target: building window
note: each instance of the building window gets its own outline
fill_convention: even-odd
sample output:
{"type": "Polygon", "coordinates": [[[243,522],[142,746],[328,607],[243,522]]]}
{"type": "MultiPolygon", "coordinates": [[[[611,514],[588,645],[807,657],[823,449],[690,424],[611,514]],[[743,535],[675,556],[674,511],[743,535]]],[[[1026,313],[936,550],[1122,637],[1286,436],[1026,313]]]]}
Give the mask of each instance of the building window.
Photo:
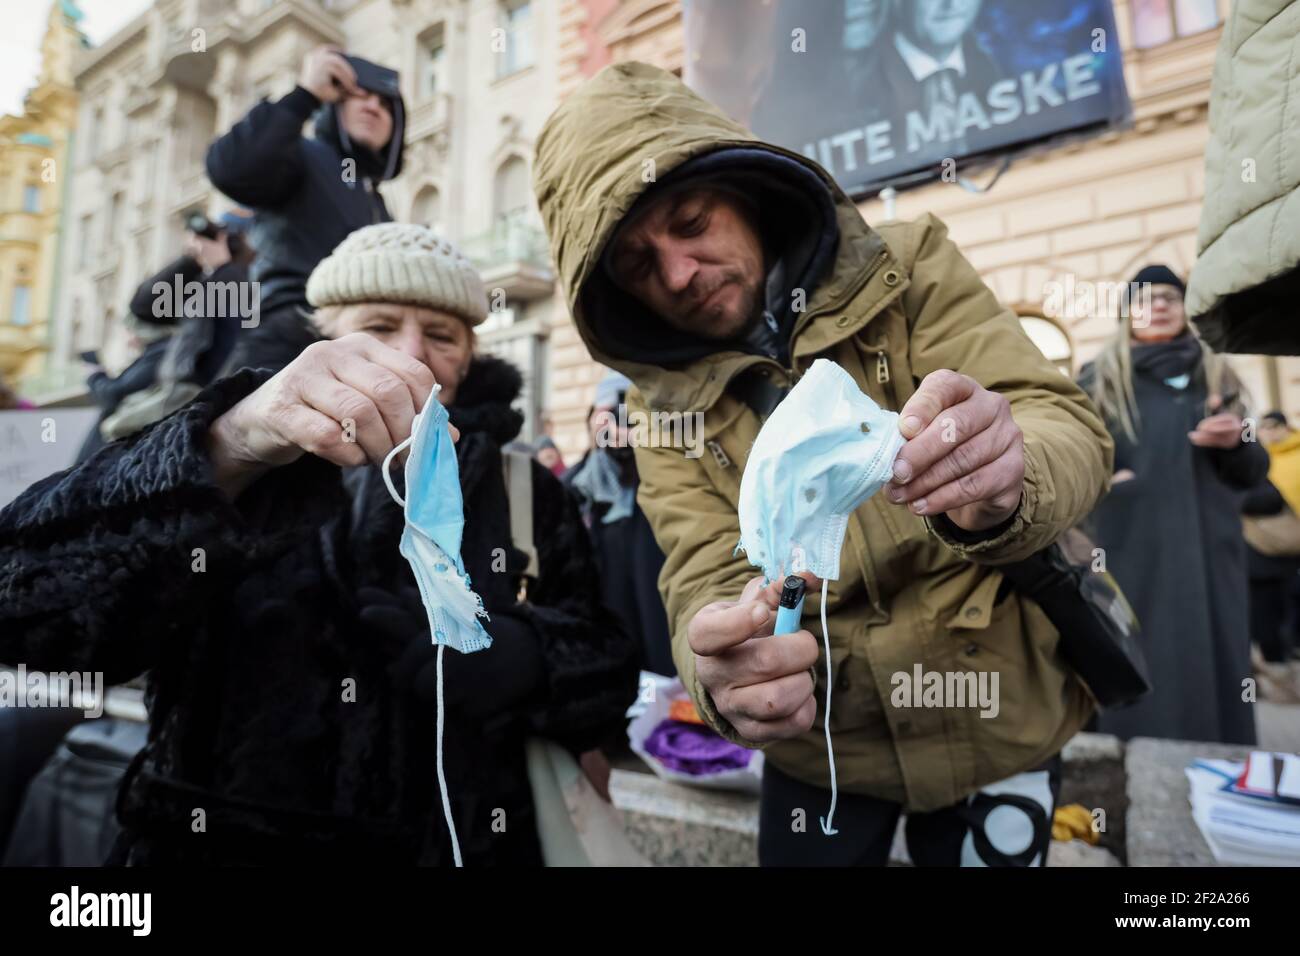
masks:
{"type": "Polygon", "coordinates": [[[504,51],[499,54],[498,63],[498,77],[506,76],[532,65],[534,60],[531,15],[531,3],[527,0],[503,0],[501,7],[501,20],[504,33],[504,51]]]}
{"type": "Polygon", "coordinates": [[[115,248],[118,242],[118,232],[121,224],[122,206],[122,193],[118,192],[113,195],[109,209],[106,225],[106,229],[103,248],[111,250],[115,248]]]}
{"type": "Polygon", "coordinates": [[[86,158],[93,161],[98,156],[103,123],[103,108],[97,107],[91,112],[88,125],[86,144],[86,158]]]}
{"type": "Polygon", "coordinates": [[[1216,0],[1132,0],[1135,47],[1144,49],[1154,47],[1171,41],[1175,38],[1189,36],[1210,30],[1220,24],[1216,0]]]}
{"type": "Polygon", "coordinates": [[[529,187],[527,165],[521,157],[513,156],[505,161],[498,169],[494,181],[494,200],[493,209],[495,225],[502,226],[521,222],[526,216],[530,207],[531,195],[529,187]]]}
{"type": "Polygon", "coordinates": [[[80,223],[77,259],[78,267],[83,269],[87,267],[92,258],[93,232],[93,217],[91,213],[81,216],[80,223]]]}
{"type": "Polygon", "coordinates": [[[440,23],[421,37],[419,42],[421,58],[417,99],[427,99],[447,89],[448,81],[445,73],[447,61],[443,27],[440,23]]]}
{"type": "Polygon", "coordinates": [[[507,328],[515,323],[517,314],[513,305],[508,305],[503,308],[494,308],[489,311],[488,316],[475,330],[477,335],[483,335],[490,332],[507,328]]]}
{"type": "Polygon", "coordinates": [[[40,187],[32,183],[25,186],[23,198],[23,211],[29,213],[40,213],[40,187]]]}
{"type": "Polygon", "coordinates": [[[140,197],[140,205],[147,205],[152,201],[155,190],[154,186],[157,170],[157,145],[155,141],[146,140],[138,146],[137,151],[141,160],[133,165],[139,178],[136,185],[135,194],[140,197]]]}
{"type": "Polygon", "coordinates": [[[30,287],[26,285],[15,285],[13,292],[11,319],[12,324],[24,326],[29,325],[31,321],[30,310],[30,287]]]}
{"type": "Polygon", "coordinates": [[[427,226],[435,232],[441,234],[443,233],[441,217],[441,204],[440,193],[435,187],[427,186],[419,191],[413,203],[410,218],[412,222],[427,226]]]}

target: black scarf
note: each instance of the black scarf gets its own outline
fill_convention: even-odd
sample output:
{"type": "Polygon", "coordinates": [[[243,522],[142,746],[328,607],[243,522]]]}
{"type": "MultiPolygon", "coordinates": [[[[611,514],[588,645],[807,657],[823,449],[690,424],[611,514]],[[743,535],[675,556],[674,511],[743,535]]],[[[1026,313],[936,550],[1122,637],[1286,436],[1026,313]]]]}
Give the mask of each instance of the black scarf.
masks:
{"type": "Polygon", "coordinates": [[[1204,358],[1199,340],[1188,331],[1176,338],[1165,342],[1142,343],[1133,342],[1131,349],[1133,372],[1162,382],[1184,374],[1195,376],[1204,358]]]}

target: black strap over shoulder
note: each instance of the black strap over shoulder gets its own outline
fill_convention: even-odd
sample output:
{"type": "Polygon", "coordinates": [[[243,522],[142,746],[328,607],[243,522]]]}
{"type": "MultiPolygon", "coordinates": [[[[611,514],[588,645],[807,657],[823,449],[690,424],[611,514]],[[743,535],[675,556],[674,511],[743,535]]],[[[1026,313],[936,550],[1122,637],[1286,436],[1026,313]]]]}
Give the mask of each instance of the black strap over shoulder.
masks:
{"type": "Polygon", "coordinates": [[[999,568],[1022,595],[1036,602],[1060,633],[1060,650],[1066,662],[1081,679],[1101,706],[1114,709],[1132,704],[1150,692],[1148,671],[1141,645],[1138,620],[1113,577],[1096,563],[1101,552],[1083,532],[1072,528],[1050,546],[1021,561],[999,568]]]}

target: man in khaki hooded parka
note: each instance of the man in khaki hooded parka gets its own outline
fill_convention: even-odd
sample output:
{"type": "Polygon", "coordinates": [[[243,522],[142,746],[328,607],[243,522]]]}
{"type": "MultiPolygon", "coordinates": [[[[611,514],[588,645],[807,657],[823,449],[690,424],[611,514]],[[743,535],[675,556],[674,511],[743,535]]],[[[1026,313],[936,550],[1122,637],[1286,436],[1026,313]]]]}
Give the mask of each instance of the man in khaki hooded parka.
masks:
{"type": "MultiPolygon", "coordinates": [[[[1093,507],[1111,471],[1112,442],[1086,396],[1042,356],[931,217],[872,229],[820,165],[757,139],[661,69],[634,63],[609,67],[578,90],[551,116],[538,141],[534,186],[576,326],[594,358],[632,378],[631,411],[699,413],[707,450],[638,446],[639,500],[667,557],[659,581],[672,631],[675,663],[703,718],[726,738],[766,752],[759,849],[763,864],[883,864],[900,811],[908,814],[908,846],[916,863],[1041,865],[1046,856],[1061,748],[1093,712],[1089,694],[1062,662],[1056,630],[1037,606],[1012,592],[997,568],[1045,547],[1093,507]],[[737,500],[746,457],[766,415],[817,357],[836,361],[880,406],[899,411],[905,438],[894,483],[859,507],[850,519],[838,580],[830,582],[827,609],[834,694],[830,720],[840,793],[831,837],[816,824],[831,798],[827,749],[819,718],[825,702],[825,665],[812,632],[771,636],[779,582],[765,589],[743,556],[732,556],[739,536],[737,500]],[[921,691],[900,693],[919,667],[923,674],[996,674],[993,706],[919,706],[921,691]]],[[[815,621],[820,598],[810,594],[804,621],[815,621]]]]}

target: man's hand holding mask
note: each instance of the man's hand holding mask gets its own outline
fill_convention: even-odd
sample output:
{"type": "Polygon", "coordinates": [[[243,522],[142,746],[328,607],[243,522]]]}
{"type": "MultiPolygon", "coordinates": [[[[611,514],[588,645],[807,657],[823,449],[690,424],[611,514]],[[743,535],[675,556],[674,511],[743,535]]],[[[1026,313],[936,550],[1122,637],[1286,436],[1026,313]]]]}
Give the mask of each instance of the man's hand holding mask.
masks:
{"type": "Polygon", "coordinates": [[[1012,418],[1010,404],[1004,396],[981,387],[973,378],[943,368],[926,376],[900,413],[900,431],[907,440],[894,465],[895,476],[885,492],[891,502],[906,505],[914,514],[926,516],[945,515],[954,525],[967,532],[981,532],[1002,524],[1015,514],[1021,500],[1025,467],[1022,432],[1012,418]]]}

